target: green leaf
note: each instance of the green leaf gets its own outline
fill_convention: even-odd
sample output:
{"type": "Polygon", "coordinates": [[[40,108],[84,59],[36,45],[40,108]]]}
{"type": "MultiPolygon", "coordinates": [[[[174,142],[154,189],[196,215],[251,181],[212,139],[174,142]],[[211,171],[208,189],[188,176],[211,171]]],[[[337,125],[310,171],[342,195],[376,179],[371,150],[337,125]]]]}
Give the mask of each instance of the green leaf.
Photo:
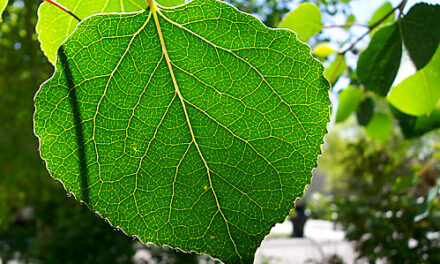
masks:
{"type": "Polygon", "coordinates": [[[357,72],[359,79],[366,89],[374,92],[382,96],[386,96],[394,80],[399,68],[402,54],[402,42],[400,36],[398,25],[394,23],[394,25],[380,28],[373,37],[367,48],[360,56],[357,65],[357,72]]]}
{"type": "MultiPolygon", "coordinates": [[[[347,17],[346,22],[346,24],[351,24],[355,22],[356,21],[356,17],[352,14],[351,14],[347,17]]],[[[344,29],[348,29],[352,26],[345,26],[344,29]]]]}
{"type": "Polygon", "coordinates": [[[184,2],[185,4],[185,0],[158,0],[157,2],[161,5],[168,7],[171,7],[183,4],[184,2]]]}
{"type": "Polygon", "coordinates": [[[3,12],[5,9],[8,3],[8,0],[0,0],[0,22],[2,22],[2,16],[3,12]]]}
{"type": "Polygon", "coordinates": [[[423,204],[417,214],[414,219],[415,222],[418,222],[424,219],[429,215],[431,204],[438,195],[440,190],[438,185],[432,187],[431,188],[426,196],[425,200],[423,204]]]}
{"type": "Polygon", "coordinates": [[[384,141],[390,136],[391,132],[391,120],[390,116],[384,113],[376,113],[372,118],[366,127],[366,131],[368,135],[369,136],[374,139],[381,140],[379,141],[384,141]]]}
{"type": "Polygon", "coordinates": [[[342,54],[338,54],[335,59],[330,65],[330,66],[325,69],[324,76],[328,79],[331,84],[335,84],[338,79],[344,72],[348,67],[345,60],[345,56],[342,54]]]}
{"type": "Polygon", "coordinates": [[[315,46],[313,50],[314,55],[318,57],[325,58],[337,51],[331,47],[328,42],[324,42],[315,46]]]}
{"type": "Polygon", "coordinates": [[[294,10],[288,13],[285,17],[281,22],[279,28],[286,28],[294,30],[298,34],[298,38],[302,41],[306,42],[313,36],[321,31],[323,27],[321,20],[321,12],[319,8],[315,4],[309,3],[302,3],[294,10]]]}
{"type": "Polygon", "coordinates": [[[431,60],[425,67],[409,77],[394,87],[392,89],[386,99],[399,110],[407,114],[416,116],[429,114],[433,111],[440,99],[440,47],[431,60]]]}
{"type": "Polygon", "coordinates": [[[361,102],[357,110],[356,115],[357,113],[357,118],[359,125],[364,126],[365,126],[369,123],[373,116],[374,112],[374,102],[372,98],[368,97],[361,102]]]}
{"type": "Polygon", "coordinates": [[[402,26],[402,34],[406,49],[407,49],[409,54],[417,69],[422,69],[429,62],[436,51],[440,41],[440,5],[431,5],[424,3],[419,3],[412,7],[402,20],[401,24],[402,26]]]}
{"type": "Polygon", "coordinates": [[[336,123],[345,121],[350,115],[353,111],[357,109],[361,100],[363,95],[363,91],[357,87],[351,86],[339,92],[339,102],[336,117],[336,123]]]}
{"type": "Polygon", "coordinates": [[[126,14],[103,14],[86,18],[60,48],[54,76],[41,87],[35,98],[35,132],[40,141],[40,152],[52,176],[62,182],[66,190],[127,234],[139,237],[141,241],[170,246],[186,251],[205,252],[228,263],[252,263],[255,251],[274,224],[283,221],[293,205],[294,200],[303,194],[305,185],[310,183],[311,171],[316,165],[329,116],[329,85],[323,76],[323,66],[310,55],[310,48],[299,41],[291,30],[270,30],[254,17],[240,12],[230,5],[214,0],[196,0],[175,8],[157,10],[155,5],[145,11],[126,14]]]}
{"type": "MultiPolygon", "coordinates": [[[[76,19],[58,8],[46,2],[43,2],[38,9],[38,20],[36,28],[41,47],[46,56],[52,64],[55,64],[57,51],[63,42],[73,31],[78,23],[76,19]]],[[[90,1],[80,0],[58,0],[57,2],[64,6],[80,18],[83,19],[91,15],[99,13],[137,11],[146,8],[147,4],[145,0],[123,0],[119,1],[97,0],[90,1]]]]}
{"type": "Polygon", "coordinates": [[[416,116],[418,117],[405,114],[401,112],[397,109],[391,105],[390,106],[391,111],[398,121],[402,131],[403,135],[407,138],[413,138],[421,136],[428,132],[435,130],[440,128],[440,109],[436,108],[430,115],[416,116]]]}
{"type": "MultiPolygon", "coordinates": [[[[382,19],[393,10],[393,6],[390,2],[386,2],[376,10],[368,23],[368,26],[372,26],[379,22],[382,19]]],[[[380,23],[380,26],[376,27],[371,31],[370,32],[370,36],[373,36],[377,31],[380,27],[393,23],[395,19],[395,15],[391,14],[384,20],[380,23]]]]}

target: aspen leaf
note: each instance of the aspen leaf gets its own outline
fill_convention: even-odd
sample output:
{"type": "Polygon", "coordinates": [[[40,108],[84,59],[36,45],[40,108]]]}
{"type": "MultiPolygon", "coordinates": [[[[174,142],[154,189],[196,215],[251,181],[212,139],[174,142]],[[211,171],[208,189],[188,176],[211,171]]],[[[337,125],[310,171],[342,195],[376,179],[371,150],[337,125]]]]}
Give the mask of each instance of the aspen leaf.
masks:
{"type": "Polygon", "coordinates": [[[293,31],[282,29],[269,29],[253,16],[242,13],[228,4],[213,0],[196,0],[174,8],[160,8],[153,1],[147,10],[132,13],[95,15],[83,20],[59,49],[55,75],[42,85],[35,98],[35,132],[40,141],[40,152],[52,176],[63,183],[65,189],[116,227],[144,242],[170,246],[188,252],[206,253],[227,263],[252,263],[256,249],[272,227],[285,219],[297,197],[302,196],[316,162],[329,119],[329,85],[323,76],[323,66],[311,56],[310,48],[298,40],[293,31]]]}

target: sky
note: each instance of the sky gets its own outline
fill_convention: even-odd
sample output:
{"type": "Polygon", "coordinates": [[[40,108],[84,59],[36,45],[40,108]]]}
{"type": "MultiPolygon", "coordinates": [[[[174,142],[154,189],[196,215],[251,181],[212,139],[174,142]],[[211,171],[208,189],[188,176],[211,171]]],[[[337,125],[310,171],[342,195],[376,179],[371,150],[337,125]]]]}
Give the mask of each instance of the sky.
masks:
{"type": "MultiPolygon", "coordinates": [[[[356,22],[362,24],[367,24],[376,10],[387,1],[383,0],[352,0],[349,4],[352,11],[356,18],[356,22]]],[[[342,49],[337,44],[344,42],[349,36],[347,30],[340,28],[331,28],[327,29],[324,29],[322,34],[330,39],[330,44],[336,49],[342,49]]],[[[401,66],[394,82],[393,86],[399,83],[417,71],[406,52],[404,52],[402,58],[401,66]]],[[[342,76],[334,86],[330,95],[333,106],[333,111],[336,111],[338,102],[337,93],[341,90],[346,88],[350,83],[349,78],[342,76]]],[[[346,16],[341,14],[340,16],[329,16],[324,14],[322,20],[324,25],[333,24],[344,24],[345,22],[346,16]]],[[[403,13],[407,13],[411,7],[417,3],[422,2],[434,4],[440,4],[440,0],[429,0],[425,1],[415,0],[408,0],[403,13]]],[[[347,63],[351,68],[356,68],[357,60],[358,56],[347,52],[346,57],[347,63]]],[[[361,27],[353,27],[350,29],[354,36],[349,43],[368,30],[361,27]]],[[[360,42],[355,47],[361,51],[366,48],[369,42],[369,35],[360,42]]],[[[401,0],[390,0],[389,2],[395,7],[401,3],[401,0]]]]}

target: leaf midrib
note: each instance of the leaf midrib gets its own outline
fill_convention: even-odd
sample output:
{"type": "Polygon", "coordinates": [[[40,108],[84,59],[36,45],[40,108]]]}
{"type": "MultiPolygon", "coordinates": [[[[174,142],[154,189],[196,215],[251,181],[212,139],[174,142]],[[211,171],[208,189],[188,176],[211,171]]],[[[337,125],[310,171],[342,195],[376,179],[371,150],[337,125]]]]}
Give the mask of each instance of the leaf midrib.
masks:
{"type": "Polygon", "coordinates": [[[215,49],[219,49],[224,51],[230,54],[247,65],[258,74],[263,81],[277,97],[282,103],[284,105],[289,108],[290,113],[291,113],[297,122],[300,126],[302,131],[305,133],[306,137],[308,137],[307,131],[298,117],[293,110],[291,105],[285,101],[282,97],[274,88],[261,72],[261,71],[245,59],[235,53],[231,50],[218,45],[214,43],[193,31],[173,21],[167,17],[165,15],[161,14],[164,19],[173,25],[178,27],[215,48],[215,49]]]}
{"type": "MultiPolygon", "coordinates": [[[[213,195],[215,199],[217,208],[217,212],[220,213],[225,223],[228,235],[233,245],[235,252],[240,259],[243,259],[238,251],[237,246],[232,236],[230,231],[229,222],[226,217],[221,208],[218,197],[214,189],[211,176],[211,171],[207,162],[202,153],[199,145],[196,139],[189,115],[186,107],[186,103],[181,93],[172,67],[170,58],[167,50],[162,31],[157,13],[158,11],[156,4],[154,0],[152,0],[150,4],[150,11],[154,19],[161,46],[163,54],[165,57],[168,69],[170,73],[175,91],[178,96],[181,103],[192,140],[190,146],[192,142],[196,148],[199,155],[203,162],[206,169],[209,182],[213,195]]],[[[162,17],[166,18],[161,14],[162,17]]],[[[174,192],[174,185],[173,190],[174,192]]]]}

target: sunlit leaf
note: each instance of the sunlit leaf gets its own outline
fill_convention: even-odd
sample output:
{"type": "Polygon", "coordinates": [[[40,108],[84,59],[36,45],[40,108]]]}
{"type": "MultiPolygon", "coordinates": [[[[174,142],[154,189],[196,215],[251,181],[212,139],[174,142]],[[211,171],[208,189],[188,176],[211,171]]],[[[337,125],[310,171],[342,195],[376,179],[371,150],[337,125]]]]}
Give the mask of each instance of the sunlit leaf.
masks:
{"type": "MultiPolygon", "coordinates": [[[[382,19],[393,10],[393,6],[390,2],[386,2],[378,8],[374,13],[372,17],[368,23],[368,26],[372,26],[379,22],[382,19]]],[[[374,29],[370,31],[370,36],[373,36],[381,26],[387,25],[393,23],[395,19],[395,15],[391,14],[379,24],[381,25],[374,28],[374,29]]]]}
{"type": "Polygon", "coordinates": [[[400,37],[399,28],[397,24],[385,27],[382,27],[373,37],[367,48],[359,57],[357,65],[357,72],[359,79],[366,89],[374,92],[382,96],[386,96],[394,80],[399,68],[402,54],[402,42],[400,37]]]}
{"type": "MultiPolygon", "coordinates": [[[[58,8],[44,1],[40,6],[38,12],[38,20],[36,28],[41,47],[51,63],[54,64],[56,60],[56,54],[63,41],[72,33],[78,23],[76,19],[58,8]]],[[[146,8],[147,4],[145,0],[123,0],[119,1],[99,0],[88,1],[84,0],[58,0],[57,2],[64,6],[80,18],[83,19],[91,15],[99,13],[139,11],[146,8]]]]}
{"type": "Polygon", "coordinates": [[[402,20],[401,24],[402,26],[402,34],[405,46],[412,60],[418,69],[422,69],[429,62],[436,51],[440,41],[440,5],[431,5],[424,3],[419,3],[412,7],[402,20]]]}
{"type": "Polygon", "coordinates": [[[390,116],[384,113],[376,113],[369,122],[366,127],[366,131],[368,135],[369,136],[374,139],[381,140],[379,141],[384,141],[390,136],[391,132],[391,120],[390,116]]]}
{"type": "Polygon", "coordinates": [[[161,5],[168,7],[171,7],[179,5],[185,3],[185,0],[158,0],[157,2],[161,5]]]}
{"type": "Polygon", "coordinates": [[[61,181],[66,189],[117,228],[144,241],[200,253],[205,252],[228,263],[252,263],[255,251],[272,226],[284,220],[296,198],[303,194],[305,185],[309,184],[329,118],[328,82],[323,78],[323,66],[310,55],[310,48],[299,41],[291,30],[268,29],[254,17],[240,12],[230,5],[215,0],[195,0],[183,6],[158,10],[154,4],[145,11],[126,14],[103,14],[86,18],[60,48],[54,76],[41,87],[35,98],[35,131],[40,140],[40,152],[52,176],[61,181]]]}
{"type": "Polygon", "coordinates": [[[8,3],[8,0],[0,0],[0,22],[2,22],[2,16],[3,12],[5,9],[8,3]]]}
{"type": "Polygon", "coordinates": [[[392,89],[386,99],[399,110],[407,114],[416,116],[429,114],[433,111],[440,99],[440,48],[439,48],[428,64],[422,69],[421,69],[394,87],[392,89]]]}
{"type": "Polygon", "coordinates": [[[348,67],[345,60],[345,56],[341,54],[338,54],[335,59],[330,65],[330,66],[325,69],[324,76],[328,79],[331,84],[334,84],[338,79],[344,72],[348,67]]]}
{"type": "MultiPolygon", "coordinates": [[[[356,17],[352,14],[351,14],[347,17],[346,22],[346,24],[351,24],[355,22],[356,21],[356,17]]],[[[352,26],[345,26],[344,29],[348,29],[352,26]]]]}
{"type": "Polygon", "coordinates": [[[292,29],[298,34],[298,38],[302,41],[306,42],[313,36],[321,31],[323,26],[321,20],[321,12],[319,8],[315,4],[309,3],[302,3],[294,10],[288,13],[285,17],[281,22],[279,27],[284,28],[292,29]]]}
{"type": "Polygon", "coordinates": [[[318,57],[325,58],[337,51],[329,45],[331,44],[324,42],[315,46],[313,50],[314,55],[318,57]]]}
{"type": "Polygon", "coordinates": [[[426,133],[440,128],[440,108],[436,108],[429,115],[415,116],[408,115],[401,112],[397,109],[390,105],[390,110],[391,108],[393,114],[397,119],[401,128],[403,135],[407,138],[413,138],[421,136],[426,133]]]}
{"type": "Polygon", "coordinates": [[[363,93],[363,91],[357,87],[351,86],[339,92],[339,102],[336,117],[336,122],[342,122],[348,118],[353,111],[357,109],[359,104],[361,101],[363,93]]]}

